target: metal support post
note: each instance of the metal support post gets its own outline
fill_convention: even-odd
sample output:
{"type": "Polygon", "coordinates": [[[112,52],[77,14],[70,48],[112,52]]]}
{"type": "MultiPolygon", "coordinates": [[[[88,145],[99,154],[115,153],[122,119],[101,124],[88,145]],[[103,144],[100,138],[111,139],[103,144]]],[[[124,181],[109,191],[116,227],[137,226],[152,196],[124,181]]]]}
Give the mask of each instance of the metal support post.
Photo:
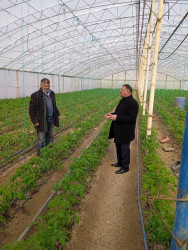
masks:
{"type": "MultiPolygon", "coordinates": [[[[176,206],[175,220],[174,224],[174,228],[173,232],[178,241],[182,243],[183,246],[179,246],[175,240],[176,239],[172,238],[171,246],[171,250],[177,250],[175,249],[181,250],[185,250],[187,245],[186,241],[188,241],[188,202],[182,201],[177,201],[176,206]]],[[[177,196],[177,199],[183,199],[188,197],[188,106],[187,108],[187,112],[186,116],[185,129],[183,143],[181,157],[181,163],[179,180],[177,196]]]]}

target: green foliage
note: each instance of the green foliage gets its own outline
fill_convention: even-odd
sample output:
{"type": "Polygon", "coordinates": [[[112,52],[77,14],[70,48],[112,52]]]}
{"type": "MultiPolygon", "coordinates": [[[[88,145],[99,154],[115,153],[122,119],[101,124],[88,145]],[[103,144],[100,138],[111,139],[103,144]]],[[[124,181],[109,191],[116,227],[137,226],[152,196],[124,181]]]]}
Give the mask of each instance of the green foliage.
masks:
{"type": "Polygon", "coordinates": [[[186,112],[187,102],[186,100],[185,106],[185,110],[181,110],[180,108],[174,107],[174,103],[175,97],[185,97],[187,101],[188,97],[188,91],[178,90],[156,90],[155,93],[155,99],[154,108],[161,117],[164,122],[165,122],[176,138],[180,145],[182,145],[185,126],[186,112]]]}
{"type": "MultiPolygon", "coordinates": [[[[21,199],[26,199],[26,193],[34,191],[37,187],[37,181],[42,178],[44,178],[48,171],[52,169],[59,168],[62,164],[63,160],[67,158],[71,154],[72,150],[78,146],[83,139],[84,135],[86,135],[93,127],[98,125],[101,120],[103,119],[104,113],[109,112],[109,110],[112,110],[117,102],[116,100],[109,104],[108,104],[97,112],[92,114],[80,123],[80,127],[69,133],[65,136],[60,136],[57,141],[54,145],[49,144],[49,145],[41,150],[41,157],[36,156],[30,159],[28,163],[24,164],[18,168],[16,172],[11,178],[9,183],[5,185],[2,185],[2,191],[0,188],[0,194],[2,197],[0,200],[0,211],[1,213],[10,207],[11,202],[16,198],[21,199]]],[[[97,157],[93,153],[92,158],[95,159],[96,163],[99,162],[97,157]]],[[[77,173],[77,178],[79,178],[80,173],[77,173]]],[[[5,220],[0,218],[0,221],[5,220]]],[[[100,150],[104,153],[103,149],[100,150]]]]}
{"type": "Polygon", "coordinates": [[[74,162],[70,166],[70,172],[64,175],[63,179],[56,184],[54,188],[62,192],[48,203],[48,209],[47,213],[39,218],[38,223],[38,228],[37,232],[32,235],[27,240],[23,241],[10,243],[3,247],[3,249],[45,249],[55,249],[59,246],[64,246],[69,239],[70,232],[69,225],[74,221],[79,224],[79,219],[76,213],[76,208],[80,203],[82,198],[84,198],[87,185],[88,179],[93,173],[100,162],[105,153],[108,146],[108,141],[107,137],[110,123],[108,121],[101,130],[99,135],[92,143],[87,149],[84,149],[79,159],[74,159],[74,162]]]}
{"type": "MultiPolygon", "coordinates": [[[[175,189],[177,184],[177,180],[175,176],[166,167],[164,162],[160,158],[157,149],[159,147],[159,143],[157,139],[157,132],[153,127],[151,136],[146,140],[147,122],[147,117],[142,115],[142,110],[140,107],[140,117],[139,115],[140,123],[140,132],[141,148],[142,156],[145,168],[145,171],[144,171],[142,188],[146,190],[151,196],[160,197],[172,197],[172,193],[175,189]]],[[[169,247],[171,240],[171,235],[165,227],[163,223],[160,218],[152,208],[147,214],[147,219],[148,223],[146,228],[149,232],[149,240],[165,247],[169,247]]],[[[163,218],[168,226],[172,229],[173,225],[175,211],[171,201],[155,200],[153,203],[156,209],[163,218]]],[[[148,199],[143,195],[142,195],[146,201],[148,199]]]]}
{"type": "MultiPolygon", "coordinates": [[[[0,161],[7,161],[10,155],[14,155],[18,150],[23,149],[35,144],[36,140],[36,133],[33,125],[30,119],[28,111],[30,99],[30,96],[25,98],[11,99],[5,99],[0,101],[0,108],[1,112],[0,117],[0,131],[1,135],[0,140],[0,161]]],[[[61,128],[55,128],[55,133],[58,133],[62,129],[64,129],[74,125],[79,127],[79,125],[85,117],[90,116],[91,113],[96,112],[103,107],[108,103],[117,98],[118,90],[106,89],[95,89],[93,90],[89,90],[73,92],[66,93],[60,94],[56,94],[56,100],[59,111],[60,109],[61,117],[60,122],[61,128]]]]}

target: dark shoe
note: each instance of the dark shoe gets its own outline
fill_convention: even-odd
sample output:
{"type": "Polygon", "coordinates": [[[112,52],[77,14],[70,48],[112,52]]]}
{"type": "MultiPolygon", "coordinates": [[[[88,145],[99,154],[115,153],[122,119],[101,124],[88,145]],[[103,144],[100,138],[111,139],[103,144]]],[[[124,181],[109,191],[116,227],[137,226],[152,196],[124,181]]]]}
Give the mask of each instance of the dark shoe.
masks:
{"type": "Polygon", "coordinates": [[[126,169],[121,168],[114,173],[118,174],[122,174],[129,171],[129,168],[124,168],[126,169]]]}
{"type": "Polygon", "coordinates": [[[113,167],[121,167],[121,165],[117,163],[115,163],[110,165],[113,167]]]}

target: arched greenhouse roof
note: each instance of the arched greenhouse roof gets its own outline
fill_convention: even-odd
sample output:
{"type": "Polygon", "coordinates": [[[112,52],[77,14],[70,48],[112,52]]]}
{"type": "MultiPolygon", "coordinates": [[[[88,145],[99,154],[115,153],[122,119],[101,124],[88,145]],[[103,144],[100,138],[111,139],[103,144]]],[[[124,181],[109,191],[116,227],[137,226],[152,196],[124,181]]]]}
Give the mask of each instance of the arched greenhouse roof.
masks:
{"type": "MultiPolygon", "coordinates": [[[[132,70],[136,70],[139,64],[143,48],[148,23],[150,19],[152,0],[94,0],[24,0],[0,0],[0,53],[1,57],[0,64],[0,69],[22,70],[32,72],[39,72],[73,76],[77,77],[102,78],[120,72],[132,70]]],[[[158,69],[159,72],[169,75],[177,79],[188,79],[188,69],[187,65],[188,53],[188,0],[165,0],[164,5],[160,43],[158,69]]],[[[155,42],[155,34],[158,6],[158,0],[155,2],[154,24],[154,28],[152,44],[153,49],[155,42]]]]}

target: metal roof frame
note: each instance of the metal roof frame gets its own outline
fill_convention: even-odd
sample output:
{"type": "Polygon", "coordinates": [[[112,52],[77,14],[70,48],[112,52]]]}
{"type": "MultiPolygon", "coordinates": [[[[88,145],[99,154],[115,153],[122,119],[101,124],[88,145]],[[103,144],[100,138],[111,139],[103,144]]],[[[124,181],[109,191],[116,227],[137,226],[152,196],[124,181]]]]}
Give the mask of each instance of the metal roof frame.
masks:
{"type": "MultiPolygon", "coordinates": [[[[117,72],[127,71],[133,68],[137,70],[144,43],[144,39],[151,10],[151,0],[92,0],[88,1],[84,0],[7,0],[0,0],[0,20],[2,17],[0,28],[0,69],[6,69],[19,70],[24,69],[31,72],[53,73],[61,75],[67,75],[100,79],[117,72]]],[[[182,0],[166,0],[165,3],[162,25],[158,70],[162,73],[168,72],[169,75],[180,80],[188,78],[188,70],[186,66],[188,55],[187,41],[188,31],[188,1],[182,0]]],[[[156,12],[153,20],[157,21],[156,12]]],[[[155,12],[157,11],[158,2],[156,3],[155,12]]],[[[155,40],[155,32],[152,39],[155,40]]]]}

